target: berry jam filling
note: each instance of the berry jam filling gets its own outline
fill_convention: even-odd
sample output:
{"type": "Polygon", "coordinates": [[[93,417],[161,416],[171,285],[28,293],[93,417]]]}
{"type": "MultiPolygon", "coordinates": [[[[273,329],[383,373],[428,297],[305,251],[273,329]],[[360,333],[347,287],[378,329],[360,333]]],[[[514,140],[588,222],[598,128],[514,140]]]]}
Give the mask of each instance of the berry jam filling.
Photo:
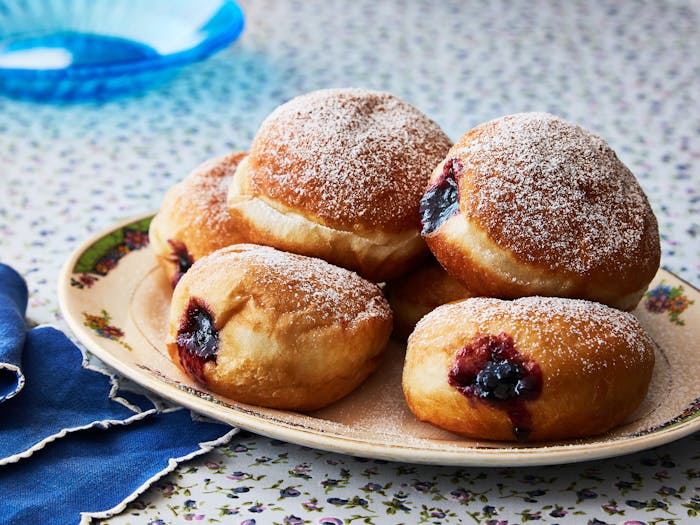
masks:
{"type": "Polygon", "coordinates": [[[176,271],[173,277],[172,287],[174,287],[179,281],[182,276],[187,272],[194,262],[194,259],[188,251],[186,246],[183,242],[172,239],[167,241],[173,249],[170,260],[176,264],[176,271]]]}
{"type": "Polygon", "coordinates": [[[444,164],[442,173],[435,183],[424,195],[421,200],[419,209],[422,226],[422,235],[427,235],[435,231],[448,219],[453,215],[459,212],[458,191],[458,183],[457,178],[461,175],[462,166],[459,159],[449,159],[444,164]]]}
{"type": "Polygon", "coordinates": [[[539,365],[518,352],[511,336],[504,332],[498,335],[480,335],[456,352],[453,366],[448,375],[449,384],[454,387],[467,398],[479,398],[507,413],[513,426],[513,432],[518,440],[526,440],[531,431],[532,419],[523,401],[538,398],[542,388],[542,375],[539,365]]]}
{"type": "Polygon", "coordinates": [[[205,362],[210,361],[216,362],[219,342],[219,335],[214,323],[213,316],[205,304],[197,298],[191,298],[179,326],[176,341],[181,364],[189,374],[201,382],[206,383],[203,373],[205,362]]]}

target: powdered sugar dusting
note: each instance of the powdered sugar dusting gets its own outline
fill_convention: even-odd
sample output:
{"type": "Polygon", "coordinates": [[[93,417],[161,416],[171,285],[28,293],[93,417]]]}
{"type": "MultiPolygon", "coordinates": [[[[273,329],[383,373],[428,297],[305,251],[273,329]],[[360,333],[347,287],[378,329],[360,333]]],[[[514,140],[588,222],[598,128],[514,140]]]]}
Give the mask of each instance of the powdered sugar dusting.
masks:
{"type": "Polygon", "coordinates": [[[301,209],[318,218],[327,225],[341,229],[366,228],[381,228],[392,233],[418,226],[418,210],[419,200],[432,170],[443,158],[450,146],[450,141],[437,124],[410,105],[387,93],[356,89],[330,89],[317,91],[295,98],[275,110],[263,123],[252,145],[250,161],[252,185],[256,190],[289,206],[301,209]]]}
{"type": "Polygon", "coordinates": [[[184,210],[179,206],[177,212],[190,212],[189,220],[201,231],[206,232],[215,239],[219,236],[228,244],[228,233],[236,228],[228,211],[227,198],[228,189],[238,164],[246,154],[237,153],[218,159],[214,159],[201,166],[185,178],[180,185],[180,195],[189,201],[189,206],[184,210]]]}
{"type": "MultiPolygon", "coordinates": [[[[597,303],[583,300],[535,296],[510,301],[488,298],[473,298],[439,307],[420,321],[414,333],[423,333],[430,338],[447,330],[460,330],[466,321],[482,328],[485,334],[494,321],[499,325],[510,326],[516,325],[526,337],[540,342],[540,362],[578,363],[583,373],[592,373],[605,366],[611,358],[619,359],[626,368],[633,370],[642,362],[648,362],[653,356],[654,343],[636,318],[631,314],[597,303]],[[624,355],[616,356],[612,345],[622,342],[627,351],[624,355]],[[576,340],[576,346],[572,347],[568,341],[576,340]]],[[[556,374],[557,370],[550,370],[549,374],[556,374]]]]}
{"type": "Polygon", "coordinates": [[[213,253],[209,258],[229,257],[233,251],[239,259],[248,260],[250,264],[237,264],[238,270],[255,272],[254,279],[256,290],[250,290],[258,299],[262,307],[274,307],[278,313],[291,312],[307,315],[309,323],[319,327],[334,323],[353,325],[375,318],[384,320],[391,319],[391,310],[378,286],[345,269],[337,267],[319,259],[292,254],[264,246],[250,245],[237,245],[213,253]]]}
{"type": "Polygon", "coordinates": [[[658,256],[658,227],[647,199],[632,173],[601,138],[580,127],[546,113],[520,113],[485,123],[461,138],[450,153],[458,155],[463,162],[466,184],[471,184],[474,191],[463,191],[460,196],[460,210],[477,221],[500,246],[511,251],[521,260],[537,264],[545,263],[548,268],[586,274],[614,260],[619,269],[638,267],[639,261],[658,256]]]}

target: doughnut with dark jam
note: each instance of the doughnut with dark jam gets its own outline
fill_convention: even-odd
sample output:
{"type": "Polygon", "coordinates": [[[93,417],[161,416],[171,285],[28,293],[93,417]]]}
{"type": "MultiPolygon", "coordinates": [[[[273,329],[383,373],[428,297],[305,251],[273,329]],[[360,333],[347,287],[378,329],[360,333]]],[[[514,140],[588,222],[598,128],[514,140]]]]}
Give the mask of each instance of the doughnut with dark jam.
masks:
{"type": "Polygon", "coordinates": [[[435,231],[448,219],[453,215],[459,212],[458,189],[458,178],[461,173],[461,161],[455,158],[447,160],[444,164],[441,176],[427,191],[421,199],[419,209],[422,226],[421,235],[427,235],[435,231]]]}
{"type": "Polygon", "coordinates": [[[362,383],[378,366],[392,330],[391,309],[379,287],[350,271],[317,259],[250,244],[235,244],[197,259],[174,289],[170,306],[166,344],[168,355],[186,376],[205,386],[208,391],[236,402],[286,410],[305,411],[317,410],[345,396],[362,383]]]}
{"type": "Polygon", "coordinates": [[[187,272],[194,262],[194,258],[189,252],[184,242],[172,239],[167,241],[172,248],[171,260],[176,263],[176,270],[171,283],[173,287],[177,284],[181,277],[187,272]]]}
{"type": "Polygon", "coordinates": [[[602,434],[627,421],[645,398],[651,380],[655,359],[655,343],[635,316],[596,302],[554,297],[531,296],[513,300],[473,297],[441,305],[421,318],[408,339],[402,377],[402,387],[408,407],[418,420],[471,439],[500,441],[545,442],[582,438],[602,434]]]}
{"type": "Polygon", "coordinates": [[[212,314],[203,301],[196,298],[191,298],[179,327],[176,340],[178,352],[182,365],[190,374],[201,382],[205,384],[205,377],[203,372],[206,362],[211,361],[215,363],[218,351],[219,337],[212,314]]]}
{"type": "Polygon", "coordinates": [[[518,440],[526,440],[531,430],[532,419],[523,401],[537,398],[542,391],[542,375],[539,365],[518,352],[511,336],[504,332],[497,335],[480,335],[456,352],[453,366],[448,375],[448,382],[466,397],[481,399],[506,412],[512,422],[514,434],[518,440]]]}

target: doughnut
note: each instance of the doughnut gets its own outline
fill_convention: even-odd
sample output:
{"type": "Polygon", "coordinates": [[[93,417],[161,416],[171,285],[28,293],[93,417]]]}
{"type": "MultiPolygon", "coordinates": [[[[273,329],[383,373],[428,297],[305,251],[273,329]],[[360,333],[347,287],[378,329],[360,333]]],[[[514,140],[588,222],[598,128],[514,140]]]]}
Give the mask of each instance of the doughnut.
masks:
{"type": "Polygon", "coordinates": [[[413,330],[417,322],[425,315],[437,307],[453,301],[474,296],[463,284],[450,276],[433,257],[432,258],[418,268],[399,278],[386,283],[384,291],[393,312],[394,326],[394,333],[397,338],[405,340],[413,330]]]}
{"type": "Polygon", "coordinates": [[[320,408],[344,396],[357,387],[378,365],[391,331],[392,321],[390,308],[378,286],[345,269],[334,266],[322,260],[283,252],[269,247],[241,244],[223,248],[195,262],[174,288],[170,312],[167,347],[171,359],[189,376],[215,393],[238,402],[273,408],[304,411],[320,408]]]}
{"type": "Polygon", "coordinates": [[[479,297],[441,306],[421,319],[408,340],[402,383],[408,405],[418,419],[471,438],[506,441],[545,441],[584,437],[604,433],[625,421],[646,396],[654,364],[654,343],[633,315],[592,301],[551,297],[528,297],[510,301],[479,297]]]}
{"type": "Polygon", "coordinates": [[[478,295],[505,298],[539,295],[588,299],[626,310],[634,309],[659,268],[660,248],[657,222],[646,196],[632,173],[602,139],[579,126],[545,113],[521,113],[500,118],[480,125],[463,135],[434,170],[420,206],[423,237],[436,257],[449,273],[478,295]]]}
{"type": "Polygon", "coordinates": [[[161,208],[151,222],[149,233],[150,242],[159,263],[173,286],[196,260],[220,248],[238,243],[242,240],[234,221],[229,214],[227,203],[227,191],[236,168],[247,153],[235,153],[207,161],[194,170],[180,182],[169,189],[164,198],[161,208]]]}
{"type": "Polygon", "coordinates": [[[228,194],[230,212],[240,224],[248,242],[272,246],[286,251],[319,258],[357,272],[364,277],[377,282],[396,277],[411,269],[428,253],[421,236],[418,215],[419,202],[432,170],[448,151],[451,143],[439,126],[412,106],[387,93],[356,89],[330,89],[312,92],[295,98],[279,107],[266,118],[253,140],[250,155],[238,166],[228,194]]]}

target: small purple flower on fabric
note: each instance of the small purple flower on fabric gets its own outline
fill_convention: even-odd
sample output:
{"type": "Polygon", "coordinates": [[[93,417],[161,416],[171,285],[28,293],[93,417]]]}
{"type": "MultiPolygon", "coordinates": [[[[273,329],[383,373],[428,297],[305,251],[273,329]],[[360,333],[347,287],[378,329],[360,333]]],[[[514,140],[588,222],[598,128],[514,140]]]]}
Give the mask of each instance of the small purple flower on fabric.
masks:
{"type": "Polygon", "coordinates": [[[228,479],[237,480],[245,479],[250,477],[250,474],[244,472],[238,471],[236,471],[231,474],[226,476],[228,479]]]}
{"type": "Polygon", "coordinates": [[[280,496],[284,498],[289,497],[296,497],[300,495],[301,493],[296,489],[292,487],[291,487],[280,490],[280,496]]]}
{"type": "Polygon", "coordinates": [[[338,518],[334,517],[324,517],[318,520],[319,525],[342,525],[343,521],[338,518]]]}

